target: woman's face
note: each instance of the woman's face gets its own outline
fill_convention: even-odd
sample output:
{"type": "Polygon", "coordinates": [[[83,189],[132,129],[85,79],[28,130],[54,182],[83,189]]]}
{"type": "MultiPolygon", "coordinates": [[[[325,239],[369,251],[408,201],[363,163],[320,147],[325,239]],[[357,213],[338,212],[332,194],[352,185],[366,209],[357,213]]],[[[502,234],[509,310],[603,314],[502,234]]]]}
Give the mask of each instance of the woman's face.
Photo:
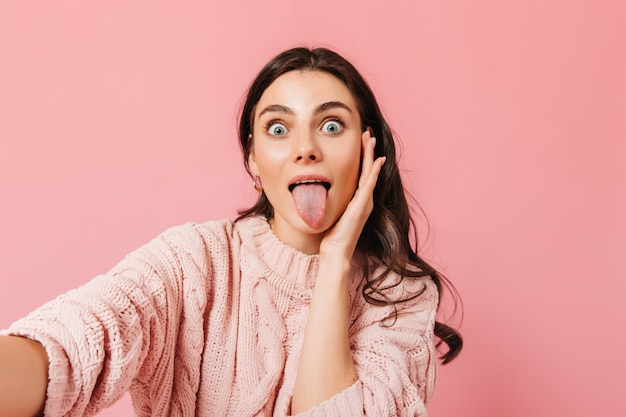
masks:
{"type": "Polygon", "coordinates": [[[339,218],[350,201],[356,189],[360,171],[362,137],[360,117],[352,94],[338,78],[322,71],[291,71],[280,76],[265,90],[256,107],[254,117],[253,144],[248,161],[252,174],[259,176],[265,193],[274,210],[274,218],[271,224],[274,233],[285,243],[306,253],[317,253],[322,236],[339,218]]]}

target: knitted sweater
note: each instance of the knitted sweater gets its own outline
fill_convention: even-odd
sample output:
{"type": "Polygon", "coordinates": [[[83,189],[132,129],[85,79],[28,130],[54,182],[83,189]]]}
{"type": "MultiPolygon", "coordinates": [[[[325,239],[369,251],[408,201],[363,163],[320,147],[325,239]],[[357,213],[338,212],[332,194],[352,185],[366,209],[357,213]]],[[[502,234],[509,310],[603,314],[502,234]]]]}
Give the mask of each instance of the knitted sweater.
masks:
{"type": "MultiPolygon", "coordinates": [[[[133,252],[108,273],[51,301],[12,325],[4,334],[22,335],[43,343],[49,357],[49,380],[45,416],[89,416],[112,404],[130,389],[136,416],[288,416],[311,295],[318,268],[318,256],[301,253],[278,240],[263,218],[251,218],[239,222],[221,221],[185,225],[170,229],[148,244],[133,252]]],[[[426,416],[425,404],[433,392],[436,369],[436,354],[433,342],[433,330],[438,297],[436,288],[429,278],[409,280],[394,289],[396,295],[426,289],[416,300],[399,305],[397,320],[391,325],[380,324],[393,310],[389,307],[374,306],[365,302],[360,292],[362,277],[354,267],[351,276],[350,344],[359,381],[301,416],[426,416]]]]}

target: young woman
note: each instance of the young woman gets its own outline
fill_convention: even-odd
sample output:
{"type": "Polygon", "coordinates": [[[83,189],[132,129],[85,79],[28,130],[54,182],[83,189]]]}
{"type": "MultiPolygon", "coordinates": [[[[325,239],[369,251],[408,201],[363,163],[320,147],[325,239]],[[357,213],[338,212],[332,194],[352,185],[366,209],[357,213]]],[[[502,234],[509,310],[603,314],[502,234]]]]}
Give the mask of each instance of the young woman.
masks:
{"type": "Polygon", "coordinates": [[[265,66],[250,86],[240,119],[239,134],[245,164],[260,195],[254,206],[242,212],[236,221],[218,221],[174,227],[130,255],[108,273],[52,301],[12,325],[0,339],[0,415],[32,415],[44,411],[47,416],[80,416],[96,414],[130,390],[137,416],[423,416],[434,386],[436,363],[435,337],[447,344],[442,363],[450,362],[461,350],[461,338],[455,330],[435,320],[443,279],[417,255],[410,242],[412,220],[396,163],[394,140],[369,87],[350,62],[328,49],[297,48],[281,53],[265,66]]]}

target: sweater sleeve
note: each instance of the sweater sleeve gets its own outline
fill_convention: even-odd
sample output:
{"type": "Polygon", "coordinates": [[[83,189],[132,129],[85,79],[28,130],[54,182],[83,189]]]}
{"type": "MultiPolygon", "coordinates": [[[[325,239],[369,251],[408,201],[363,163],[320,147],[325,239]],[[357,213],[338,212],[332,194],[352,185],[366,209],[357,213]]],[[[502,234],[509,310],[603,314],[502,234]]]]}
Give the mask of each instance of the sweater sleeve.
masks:
{"type": "Polygon", "coordinates": [[[353,323],[350,329],[350,345],[358,377],[358,381],[350,387],[314,408],[298,415],[298,417],[310,417],[333,416],[339,417],[356,416],[423,417],[427,415],[426,404],[432,395],[436,376],[436,350],[434,342],[434,327],[438,298],[436,287],[428,277],[403,283],[404,291],[415,292],[423,288],[423,293],[415,299],[398,305],[397,318],[393,319],[393,308],[376,306],[366,303],[359,293],[353,306],[353,323]]]}
{"type": "MultiPolygon", "coordinates": [[[[180,325],[180,317],[183,313],[182,298],[187,291],[184,287],[193,284],[184,282],[182,274],[206,276],[206,265],[202,262],[203,242],[192,224],[172,229],[130,254],[107,274],[99,276],[83,286],[58,297],[13,324],[4,334],[19,335],[39,341],[45,347],[49,360],[49,379],[45,409],[45,416],[90,416],[111,405],[123,395],[133,383],[147,387],[145,395],[158,399],[153,402],[155,407],[167,407],[172,384],[175,344],[180,325]]],[[[194,304],[202,304],[206,299],[206,291],[190,291],[198,297],[194,304]]],[[[188,375],[189,383],[198,385],[197,376],[188,375]]],[[[191,340],[189,350],[198,342],[191,340]]]]}

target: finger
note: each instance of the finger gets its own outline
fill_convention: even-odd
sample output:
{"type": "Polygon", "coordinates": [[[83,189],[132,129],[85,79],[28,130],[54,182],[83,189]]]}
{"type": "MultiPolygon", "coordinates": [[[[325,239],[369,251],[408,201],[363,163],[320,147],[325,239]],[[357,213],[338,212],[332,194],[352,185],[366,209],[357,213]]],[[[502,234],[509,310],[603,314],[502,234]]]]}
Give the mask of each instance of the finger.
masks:
{"type": "Polygon", "coordinates": [[[368,177],[371,171],[372,165],[374,161],[374,151],[376,140],[376,138],[371,136],[369,129],[362,133],[362,155],[361,174],[359,180],[359,186],[360,188],[367,177],[368,177]]]}
{"type": "Polygon", "coordinates": [[[368,174],[364,179],[363,185],[363,189],[367,191],[372,194],[378,180],[379,175],[382,169],[382,167],[386,161],[386,157],[382,156],[377,158],[371,165],[368,174]]]}
{"type": "Polygon", "coordinates": [[[363,176],[359,185],[353,198],[354,205],[362,207],[367,204],[367,202],[372,200],[375,187],[381,170],[387,158],[383,156],[376,159],[370,166],[369,171],[366,176],[363,176]]]}

